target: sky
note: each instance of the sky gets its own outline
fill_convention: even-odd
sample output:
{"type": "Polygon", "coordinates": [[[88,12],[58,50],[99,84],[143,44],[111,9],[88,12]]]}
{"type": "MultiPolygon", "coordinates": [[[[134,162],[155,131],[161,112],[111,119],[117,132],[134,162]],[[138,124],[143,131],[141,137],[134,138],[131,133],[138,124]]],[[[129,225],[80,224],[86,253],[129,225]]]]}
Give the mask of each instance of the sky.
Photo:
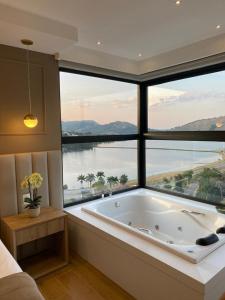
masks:
{"type": "MultiPolygon", "coordinates": [[[[149,127],[156,129],[168,129],[177,126],[183,125],[196,120],[221,116],[225,115],[225,71],[203,75],[181,80],[174,81],[155,86],[149,87],[148,92],[149,127]]],[[[76,120],[94,120],[101,124],[117,121],[124,121],[137,124],[137,86],[133,84],[87,76],[60,72],[61,108],[63,121],[76,120]]]]}
{"type": "Polygon", "coordinates": [[[124,121],[137,124],[137,85],[133,84],[87,76],[60,72],[61,107],[63,121],[80,120],[94,120],[100,124],[104,124],[116,121],[124,121]]]}
{"type": "Polygon", "coordinates": [[[213,73],[207,75],[203,75],[185,79],[170,82],[148,88],[149,108],[149,127],[156,129],[167,129],[183,125],[196,120],[204,119],[223,116],[225,115],[225,71],[221,72],[213,73]]]}

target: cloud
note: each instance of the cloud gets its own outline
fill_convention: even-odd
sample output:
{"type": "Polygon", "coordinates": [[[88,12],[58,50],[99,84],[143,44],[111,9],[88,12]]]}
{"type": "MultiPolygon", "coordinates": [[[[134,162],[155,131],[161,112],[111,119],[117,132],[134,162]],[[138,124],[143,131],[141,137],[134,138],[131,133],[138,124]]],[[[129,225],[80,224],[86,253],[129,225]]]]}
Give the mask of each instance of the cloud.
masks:
{"type": "Polygon", "coordinates": [[[182,94],[182,96],[187,92],[164,88],[156,87],[150,87],[149,90],[149,104],[151,107],[160,105],[172,102],[177,101],[182,94]]]}
{"type": "Polygon", "coordinates": [[[155,87],[153,87],[149,96],[149,103],[151,108],[159,108],[163,106],[178,104],[188,102],[198,102],[202,101],[204,102],[216,100],[217,102],[220,101],[224,101],[225,97],[225,93],[221,92],[213,91],[204,92],[200,91],[191,91],[184,92],[186,91],[180,91],[155,87]]]}
{"type": "Polygon", "coordinates": [[[107,106],[111,105],[115,107],[127,107],[135,105],[136,107],[137,103],[137,96],[133,91],[129,91],[127,92],[115,93],[111,94],[107,94],[98,96],[88,97],[70,97],[72,96],[66,97],[61,97],[62,99],[62,104],[64,105],[68,105],[87,106],[96,106],[100,105],[102,106],[106,105],[107,106]]]}

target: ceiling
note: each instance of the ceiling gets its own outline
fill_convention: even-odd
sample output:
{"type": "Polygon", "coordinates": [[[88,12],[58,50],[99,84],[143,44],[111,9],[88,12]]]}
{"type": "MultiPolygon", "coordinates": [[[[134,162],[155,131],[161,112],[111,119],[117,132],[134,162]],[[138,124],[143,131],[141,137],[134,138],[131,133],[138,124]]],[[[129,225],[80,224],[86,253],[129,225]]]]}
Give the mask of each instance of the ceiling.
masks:
{"type": "Polygon", "coordinates": [[[0,43],[16,46],[20,46],[19,41],[26,34],[28,38],[32,38],[37,41],[34,50],[50,53],[59,52],[62,57],[64,52],[71,52],[86,50],[103,55],[107,54],[137,62],[213,37],[225,34],[225,0],[181,0],[181,5],[177,6],[174,0],[77,0],[0,0],[0,3],[11,7],[7,14],[0,13],[0,43]],[[21,20],[17,22],[13,16],[15,12],[12,8],[17,8],[27,13],[28,20],[31,13],[41,17],[50,22],[46,27],[46,32],[35,27],[28,21],[25,25],[21,20]],[[49,28],[58,28],[58,30],[48,32],[49,28]],[[60,25],[64,27],[61,34],[56,33],[60,31],[60,25]],[[220,29],[215,28],[218,24],[222,25],[220,29]],[[71,35],[65,34],[71,31],[71,35]],[[101,44],[97,45],[98,40],[101,44]]]}

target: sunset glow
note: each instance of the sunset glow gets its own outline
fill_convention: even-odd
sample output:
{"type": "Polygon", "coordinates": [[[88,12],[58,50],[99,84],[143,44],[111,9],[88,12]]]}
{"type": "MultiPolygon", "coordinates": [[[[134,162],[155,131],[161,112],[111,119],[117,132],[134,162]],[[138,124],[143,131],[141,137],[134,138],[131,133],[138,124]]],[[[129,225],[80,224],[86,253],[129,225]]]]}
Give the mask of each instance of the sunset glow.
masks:
{"type": "MultiPolygon", "coordinates": [[[[174,127],[183,125],[196,120],[218,117],[225,114],[225,72],[214,73],[170,82],[154,86],[149,86],[148,91],[149,123],[149,128],[158,129],[169,129],[174,127]]],[[[101,124],[119,121],[137,124],[137,99],[138,85],[112,80],[75,74],[60,72],[61,94],[61,99],[62,121],[70,121],[93,120],[101,124]]]]}

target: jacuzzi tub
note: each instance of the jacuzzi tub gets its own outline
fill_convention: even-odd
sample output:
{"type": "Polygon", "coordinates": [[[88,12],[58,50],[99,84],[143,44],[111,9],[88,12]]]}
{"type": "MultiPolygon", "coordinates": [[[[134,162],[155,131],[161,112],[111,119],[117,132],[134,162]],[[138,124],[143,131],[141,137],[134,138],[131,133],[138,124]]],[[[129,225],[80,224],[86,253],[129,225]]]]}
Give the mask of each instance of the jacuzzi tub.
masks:
{"type": "Polygon", "coordinates": [[[217,234],[219,241],[207,246],[202,246],[196,245],[196,240],[207,236],[213,233],[215,234],[217,229],[225,225],[225,217],[221,214],[217,213],[215,207],[199,203],[194,204],[191,200],[192,205],[187,204],[188,200],[144,189],[137,189],[137,190],[99,200],[87,205],[83,205],[82,210],[87,213],[126,230],[141,238],[149,241],[149,243],[154,243],[163,248],[193,263],[197,263],[213,251],[225,243],[225,234],[217,234]]]}

